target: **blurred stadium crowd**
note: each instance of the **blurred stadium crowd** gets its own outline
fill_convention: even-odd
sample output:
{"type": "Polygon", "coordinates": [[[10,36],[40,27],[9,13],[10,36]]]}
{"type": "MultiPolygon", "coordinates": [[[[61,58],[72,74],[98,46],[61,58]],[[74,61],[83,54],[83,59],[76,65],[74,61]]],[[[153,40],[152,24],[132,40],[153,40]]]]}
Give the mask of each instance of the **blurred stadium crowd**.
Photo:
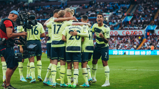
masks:
{"type": "MultiPolygon", "coordinates": [[[[141,30],[145,29],[148,25],[158,25],[159,23],[159,9],[158,11],[159,5],[159,1],[157,0],[139,0],[135,3],[130,2],[129,0],[123,1],[111,0],[111,2],[106,2],[106,0],[98,0],[90,1],[92,0],[69,1],[65,3],[57,2],[58,1],[52,2],[47,2],[43,0],[44,1],[30,3],[30,4],[22,2],[16,3],[12,2],[8,4],[1,2],[0,5],[0,13],[4,13],[0,15],[0,19],[5,18],[10,11],[14,9],[19,11],[24,10],[30,11],[28,10],[30,10],[36,13],[36,16],[39,22],[43,24],[43,23],[53,15],[53,13],[52,13],[54,9],[63,9],[67,7],[71,8],[75,10],[75,12],[74,16],[78,18],[80,21],[80,16],[83,15],[88,15],[90,20],[91,25],[92,24],[96,22],[95,16],[96,18],[97,13],[101,11],[104,12],[105,19],[104,23],[110,26],[111,30],[141,30]],[[124,19],[127,15],[128,16],[132,17],[130,21],[124,21],[124,19]]],[[[122,36],[118,35],[116,36],[112,36],[110,39],[109,44],[111,44],[109,48],[112,49],[129,49],[133,50],[137,48],[140,44],[142,41],[144,36],[142,35],[136,35],[122,36]]],[[[159,43],[158,36],[155,34],[150,34],[147,39],[143,46],[139,49],[150,49],[150,45],[151,47],[153,45],[155,49],[159,49],[159,43]]],[[[46,52],[46,38],[42,38],[41,40],[42,44],[43,52],[46,52]]],[[[17,50],[18,46],[15,46],[15,50],[17,50]]],[[[47,34],[47,28],[45,27],[44,27],[46,31],[47,34]]],[[[158,29],[159,25],[157,28],[158,29]]]]}

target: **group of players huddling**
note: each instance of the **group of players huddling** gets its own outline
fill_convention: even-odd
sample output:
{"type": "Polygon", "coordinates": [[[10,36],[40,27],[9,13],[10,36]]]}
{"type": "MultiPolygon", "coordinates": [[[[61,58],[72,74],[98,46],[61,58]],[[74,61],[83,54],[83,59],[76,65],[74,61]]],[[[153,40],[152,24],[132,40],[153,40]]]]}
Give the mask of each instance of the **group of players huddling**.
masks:
{"type": "MultiPolygon", "coordinates": [[[[40,37],[44,37],[45,36],[45,32],[41,23],[37,23],[37,25],[32,27],[32,30],[28,29],[27,30],[27,38],[28,44],[37,44],[37,49],[35,49],[35,54],[29,55],[29,61],[27,65],[27,75],[26,79],[31,79],[30,83],[36,83],[35,74],[34,56],[38,57],[37,58],[38,80],[43,81],[43,84],[48,85],[54,87],[56,87],[57,83],[56,82],[56,78],[57,70],[59,70],[60,82],[60,86],[63,87],[70,87],[74,88],[76,87],[78,83],[79,69],[79,62],[81,62],[82,70],[84,81],[85,81],[83,85],[80,85],[80,87],[89,87],[92,82],[94,83],[97,81],[96,78],[97,64],[98,60],[101,57],[104,68],[105,74],[105,78],[106,76],[105,83],[101,86],[103,87],[110,86],[109,79],[109,72],[110,70],[108,65],[109,55],[109,46],[108,41],[110,37],[109,32],[110,34],[110,28],[106,25],[103,22],[104,18],[102,13],[98,13],[97,18],[97,23],[96,23],[91,27],[93,28],[89,27],[91,26],[88,22],[88,16],[84,15],[81,18],[81,22],[77,22],[79,21],[73,16],[75,11],[69,8],[64,9],[66,10],[54,10],[54,15],[43,24],[48,28],[47,54],[47,57],[50,58],[50,63],[48,67],[46,75],[44,81],[42,80],[41,75],[42,66],[41,57],[42,53],[41,52],[41,48],[40,37]],[[88,64],[88,61],[90,61],[93,54],[92,69],[92,75],[91,77],[90,68],[88,64]],[[93,39],[93,33],[96,34],[96,44],[94,48],[93,39]],[[65,72],[67,76],[67,83],[66,85],[64,81],[65,77],[65,72]],[[73,83],[71,83],[71,82],[73,78],[73,83]],[[67,62],[67,66],[66,68],[66,64],[67,62]],[[73,72],[73,77],[72,75],[73,72]]],[[[18,68],[19,66],[20,79],[21,81],[26,82],[22,72],[23,70],[23,65],[24,59],[23,61],[19,63],[18,68]]],[[[23,27],[22,26],[18,26],[16,31],[20,32],[24,31],[23,27]]],[[[22,54],[25,46],[19,45],[19,49],[22,54]]],[[[3,70],[6,64],[2,61],[2,65],[3,67],[4,65],[3,70]]],[[[3,81],[5,81],[5,77],[3,77],[3,81]]],[[[5,73],[2,74],[5,76],[5,73]]]]}

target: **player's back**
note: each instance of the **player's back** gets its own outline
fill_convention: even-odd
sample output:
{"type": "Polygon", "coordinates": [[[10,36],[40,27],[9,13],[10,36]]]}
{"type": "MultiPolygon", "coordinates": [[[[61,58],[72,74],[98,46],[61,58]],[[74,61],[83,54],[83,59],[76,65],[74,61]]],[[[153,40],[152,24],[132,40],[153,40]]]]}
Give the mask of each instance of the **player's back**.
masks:
{"type": "Polygon", "coordinates": [[[89,30],[88,31],[89,37],[84,37],[84,40],[82,44],[82,52],[93,52],[93,48],[94,44],[93,46],[93,40],[92,29],[87,25],[83,25],[83,29],[89,30]]]}
{"type": "MultiPolygon", "coordinates": [[[[47,26],[48,28],[48,38],[49,36],[47,43],[51,43],[51,38],[52,28],[47,26]]],[[[54,23],[54,20],[57,18],[51,17],[49,22],[52,23],[54,23]]]]}
{"type": "Polygon", "coordinates": [[[27,40],[40,40],[40,35],[45,32],[43,27],[41,23],[36,23],[38,24],[34,26],[33,25],[31,29],[27,29],[27,40]]]}
{"type": "Polygon", "coordinates": [[[62,33],[64,29],[60,29],[63,23],[61,22],[54,22],[52,26],[51,41],[52,39],[52,47],[59,47],[64,46],[64,41],[62,41],[62,33]]]}
{"type": "Polygon", "coordinates": [[[81,52],[81,37],[79,36],[71,36],[70,32],[73,31],[77,31],[78,33],[82,33],[83,29],[81,26],[68,26],[67,28],[66,26],[65,32],[67,41],[66,42],[66,52],[81,52]]]}

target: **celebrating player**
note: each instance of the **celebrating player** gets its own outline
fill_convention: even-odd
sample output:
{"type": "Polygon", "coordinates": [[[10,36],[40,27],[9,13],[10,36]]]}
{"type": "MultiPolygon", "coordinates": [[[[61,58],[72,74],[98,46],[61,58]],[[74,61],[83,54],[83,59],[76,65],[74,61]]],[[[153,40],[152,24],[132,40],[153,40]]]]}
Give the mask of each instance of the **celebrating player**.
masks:
{"type": "Polygon", "coordinates": [[[100,11],[100,13],[98,13],[97,17],[96,21],[97,19],[97,23],[93,25],[92,29],[93,33],[94,31],[96,35],[96,45],[93,53],[93,57],[92,66],[93,64],[92,72],[92,76],[93,82],[94,82],[98,81],[96,80],[96,76],[97,64],[99,58],[102,56],[102,62],[104,67],[106,80],[104,84],[103,83],[102,87],[105,87],[110,85],[109,80],[109,72],[110,70],[108,65],[109,55],[109,46],[108,41],[110,37],[110,28],[106,25],[103,23],[104,17],[103,19],[103,15],[100,11]]]}
{"type": "MultiPolygon", "coordinates": [[[[37,58],[37,62],[38,76],[38,80],[41,81],[42,81],[41,75],[42,65],[41,59],[42,51],[41,46],[40,37],[44,37],[45,36],[45,32],[41,23],[37,22],[35,26],[31,25],[31,27],[29,30],[27,27],[27,45],[34,44],[36,44],[37,45],[35,49],[34,48],[34,53],[28,56],[30,56],[29,60],[30,62],[30,69],[32,78],[33,79],[29,82],[32,83],[36,82],[35,75],[35,69],[34,60],[34,56],[38,57],[37,58]]],[[[29,17],[30,21],[33,20],[35,20],[35,16],[32,12],[29,17]]]]}
{"type": "Polygon", "coordinates": [[[67,69],[67,75],[68,83],[68,87],[72,87],[74,88],[76,87],[77,79],[78,81],[78,76],[79,72],[78,67],[79,60],[81,60],[81,36],[85,37],[84,36],[88,37],[86,36],[88,36],[88,31],[83,29],[81,26],[69,26],[67,27],[66,27],[62,34],[63,34],[62,40],[65,41],[66,41],[66,53],[67,69]],[[73,61],[74,69],[74,82],[72,86],[71,84],[71,79],[72,69],[71,71],[72,67],[72,63],[73,61]],[[76,34],[70,32],[74,32],[75,30],[76,34]]]}
{"type": "MultiPolygon", "coordinates": [[[[52,39],[51,41],[52,31],[53,31],[51,27],[48,27],[48,35],[47,48],[47,57],[50,58],[50,63],[47,69],[47,72],[44,80],[43,83],[47,85],[52,86],[52,78],[50,78],[50,79],[49,81],[49,77],[51,77],[50,75],[51,73],[51,69],[52,65],[51,61],[52,61],[50,56],[51,54],[51,45],[52,39]]],[[[52,22],[50,23],[54,22],[54,21],[58,16],[58,14],[59,10],[57,9],[55,9],[53,13],[54,14],[53,17],[52,17],[44,23],[45,27],[47,23],[52,22]]]]}
{"type": "MultiPolygon", "coordinates": [[[[54,29],[56,30],[56,28],[54,28],[54,27],[53,23],[54,25],[54,21],[56,22],[60,22],[61,23],[60,20],[61,21],[72,20],[76,20],[76,18],[74,17],[69,17],[65,18],[61,16],[60,19],[58,16],[58,12],[60,10],[55,10],[54,13],[54,17],[53,15],[54,19],[55,20],[46,21],[46,22],[43,24],[49,28],[49,33],[48,31],[50,39],[49,37],[50,41],[51,42],[53,42],[52,41],[52,37],[51,39],[52,35],[52,31],[54,31],[54,29]],[[55,17],[57,17],[59,18],[56,18],[56,20],[55,17]]],[[[54,60],[50,59],[50,65],[49,65],[45,79],[43,83],[48,85],[52,86],[52,83],[48,81],[48,78],[51,73],[51,69],[53,61],[52,63],[52,61],[54,60]]],[[[58,32],[59,30],[64,30],[65,27],[68,25],[72,25],[72,22],[67,22],[63,23],[63,25],[61,24],[62,25],[60,27],[58,25],[57,27],[59,27],[59,28],[58,28],[58,32]],[[62,29],[61,28],[62,28],[64,28],[62,29]]],[[[47,46],[49,49],[47,54],[49,55],[49,58],[51,54],[51,43],[50,44],[50,45],[47,45],[47,46]]],[[[60,72],[60,76],[61,75],[65,75],[65,72],[63,70],[62,69],[62,74],[60,72]],[[64,72],[64,74],[63,73],[64,72]]],[[[62,65],[62,66],[56,68],[60,68],[63,67],[61,68],[65,70],[65,66],[62,65]]],[[[65,85],[63,80],[63,84],[62,82],[63,86],[65,85]]],[[[64,13],[63,12],[62,10],[61,13],[59,13],[60,14],[64,13]]],[[[62,38],[61,36],[60,40],[62,38]]],[[[54,53],[53,55],[55,55],[54,53]]],[[[63,58],[62,59],[63,61],[63,58]]]]}
{"type": "MultiPolygon", "coordinates": [[[[51,48],[51,53],[50,58],[52,59],[51,64],[52,62],[51,72],[53,84],[51,85],[54,87],[56,87],[56,69],[58,60],[64,59],[64,41],[60,40],[62,39],[62,31],[64,31],[60,29],[62,24],[62,22],[53,22],[55,23],[50,22],[47,24],[47,28],[48,27],[52,28],[51,41],[52,41],[51,48]]],[[[64,10],[60,10],[58,13],[58,18],[64,17],[65,13],[65,12],[64,10]]]]}
{"type": "MultiPolygon", "coordinates": [[[[89,87],[88,81],[90,82],[90,85],[92,80],[91,76],[90,69],[89,65],[87,65],[88,62],[91,58],[93,51],[94,47],[93,43],[93,39],[92,32],[90,27],[86,25],[83,25],[83,29],[84,29],[88,30],[89,36],[90,37],[85,37],[83,38],[82,49],[82,71],[85,82],[82,86],[81,84],[81,87],[89,87]],[[89,75],[89,79],[88,79],[88,75],[89,75]],[[87,69],[88,66],[88,71],[87,69]]],[[[88,17],[85,15],[83,15],[81,19],[81,21],[87,23],[88,21],[88,17]]]]}

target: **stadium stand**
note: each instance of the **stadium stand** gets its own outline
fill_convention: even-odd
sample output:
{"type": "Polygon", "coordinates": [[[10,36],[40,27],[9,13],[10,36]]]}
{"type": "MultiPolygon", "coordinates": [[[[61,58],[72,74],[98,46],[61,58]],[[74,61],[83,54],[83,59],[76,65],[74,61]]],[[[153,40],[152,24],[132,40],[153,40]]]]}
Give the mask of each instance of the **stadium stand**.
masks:
{"type": "MultiPolygon", "coordinates": [[[[159,5],[159,1],[157,0],[137,0],[138,2],[137,3],[133,3],[128,0],[122,1],[124,0],[83,0],[77,1],[73,0],[69,0],[65,3],[63,3],[56,1],[46,2],[48,1],[30,3],[30,4],[22,2],[18,3],[13,3],[5,4],[5,2],[1,2],[0,5],[0,9],[1,9],[0,13],[4,13],[0,15],[0,19],[1,19],[7,16],[7,13],[13,9],[20,11],[21,10],[25,10],[30,11],[30,10],[36,13],[37,18],[39,22],[43,23],[54,14],[52,13],[54,9],[64,9],[67,7],[71,8],[75,10],[75,14],[74,16],[78,18],[80,20],[81,15],[85,14],[89,16],[90,22],[92,24],[96,22],[96,16],[100,11],[104,12],[104,15],[105,19],[104,23],[110,26],[111,30],[142,30],[146,29],[148,25],[157,25],[157,30],[159,27],[158,28],[159,20],[159,9],[158,11],[159,5]]],[[[113,36],[110,40],[110,44],[114,44],[109,47],[111,49],[136,49],[142,43],[144,44],[138,49],[149,49],[149,45],[154,45],[155,49],[158,49],[159,47],[158,39],[156,34],[150,34],[144,42],[142,42],[143,40],[143,35],[139,35],[123,36],[118,34],[117,36],[113,36]]],[[[43,52],[46,52],[46,38],[42,39],[42,44],[43,52]]],[[[46,34],[47,32],[47,28],[45,28],[46,30],[46,34]]]]}

